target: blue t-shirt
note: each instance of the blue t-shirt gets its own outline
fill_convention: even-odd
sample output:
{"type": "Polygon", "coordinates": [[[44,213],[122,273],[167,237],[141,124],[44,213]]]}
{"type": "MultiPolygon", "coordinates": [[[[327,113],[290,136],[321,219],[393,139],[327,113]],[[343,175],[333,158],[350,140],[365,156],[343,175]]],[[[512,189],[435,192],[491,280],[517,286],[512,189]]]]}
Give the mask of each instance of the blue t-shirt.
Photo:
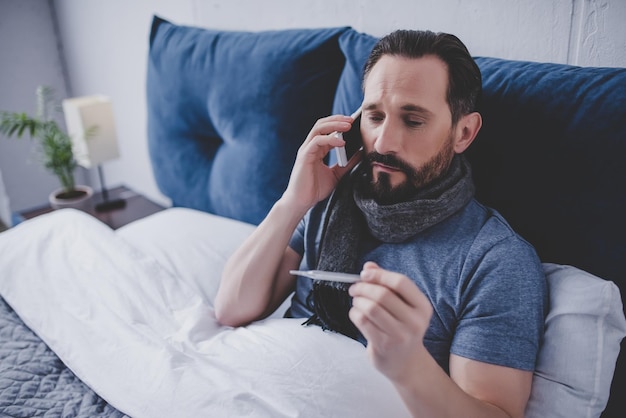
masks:
{"type": "MultiPolygon", "coordinates": [[[[543,330],[544,317],[547,304],[547,289],[545,277],[540,261],[533,247],[514,232],[499,213],[482,205],[472,199],[461,211],[403,243],[383,243],[366,233],[359,261],[361,266],[367,261],[374,261],[383,268],[401,273],[409,277],[431,301],[434,311],[430,326],[425,335],[424,344],[441,367],[448,372],[449,353],[478,361],[530,371],[534,369],[543,330]]],[[[309,211],[294,233],[289,246],[303,256],[300,269],[315,269],[326,204],[322,202],[309,211]]],[[[305,302],[313,284],[310,279],[298,278],[288,316],[308,318],[313,314],[305,302]]]]}

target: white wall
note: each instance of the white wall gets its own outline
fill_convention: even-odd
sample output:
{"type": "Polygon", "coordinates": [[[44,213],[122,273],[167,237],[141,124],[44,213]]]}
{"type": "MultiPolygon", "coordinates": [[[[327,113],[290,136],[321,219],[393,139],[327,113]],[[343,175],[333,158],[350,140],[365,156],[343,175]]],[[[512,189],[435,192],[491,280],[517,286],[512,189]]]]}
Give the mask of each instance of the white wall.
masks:
{"type": "MultiPolygon", "coordinates": [[[[0,110],[26,112],[33,115],[36,107],[36,89],[38,85],[48,85],[55,89],[56,96],[61,99],[68,94],[63,69],[49,3],[41,0],[0,0],[0,110]]],[[[60,187],[58,180],[44,169],[40,161],[36,145],[27,138],[9,140],[0,134],[0,167],[12,209],[17,210],[44,204],[49,193],[60,187]]],[[[77,180],[85,182],[85,173],[77,169],[77,180]]]]}
{"type": "MultiPolygon", "coordinates": [[[[98,93],[110,96],[113,101],[122,157],[103,166],[108,184],[125,184],[166,205],[169,201],[159,193],[153,178],[147,151],[145,91],[148,38],[152,15],[157,14],[175,23],[234,30],[255,30],[312,27],[351,26],[360,31],[379,36],[399,28],[416,28],[450,32],[459,36],[467,45],[473,55],[596,66],[626,67],[626,0],[429,0],[263,0],[106,0],[50,0],[57,20],[69,83],[68,90],[75,96],[98,93]]],[[[40,47],[25,29],[20,32],[29,48],[18,49],[20,54],[38,54],[40,47]]],[[[45,3],[37,0],[0,0],[0,40],[6,33],[2,11],[7,3],[45,3]]],[[[6,101],[0,98],[0,106],[24,107],[24,100],[21,92],[13,92],[6,101]]],[[[5,180],[14,173],[4,168],[4,160],[0,158],[5,180]]],[[[0,71],[0,80],[6,77],[4,59],[0,71]]],[[[16,199],[7,185],[12,202],[16,199]]]]}
{"type": "Polygon", "coordinates": [[[12,219],[10,209],[10,201],[6,193],[1,170],[0,173],[0,233],[7,227],[12,225],[12,219]]]}

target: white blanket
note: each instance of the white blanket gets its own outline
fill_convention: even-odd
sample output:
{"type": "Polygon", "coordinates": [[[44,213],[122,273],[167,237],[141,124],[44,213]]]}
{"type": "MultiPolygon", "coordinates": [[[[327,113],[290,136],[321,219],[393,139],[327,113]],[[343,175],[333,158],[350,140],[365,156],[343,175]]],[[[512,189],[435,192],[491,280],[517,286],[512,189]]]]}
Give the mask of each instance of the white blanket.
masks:
{"type": "Polygon", "coordinates": [[[0,235],[0,293],[30,328],[34,330],[76,375],[116,408],[135,418],[186,417],[399,417],[409,415],[391,384],[370,365],[362,345],[343,336],[300,325],[303,320],[274,317],[243,328],[234,329],[220,326],[215,320],[212,301],[224,259],[253,227],[207,214],[170,210],[115,232],[90,216],[67,208],[28,221],[0,235]],[[171,223],[183,218],[189,219],[184,225],[171,223]]]}

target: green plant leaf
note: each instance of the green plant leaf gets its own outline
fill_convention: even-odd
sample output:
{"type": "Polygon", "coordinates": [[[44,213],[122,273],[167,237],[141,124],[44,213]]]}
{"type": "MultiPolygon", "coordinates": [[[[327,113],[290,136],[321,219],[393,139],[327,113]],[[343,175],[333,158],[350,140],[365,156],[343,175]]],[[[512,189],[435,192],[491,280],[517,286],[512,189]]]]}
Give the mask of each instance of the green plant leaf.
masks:
{"type": "Polygon", "coordinates": [[[75,185],[73,172],[77,166],[73,153],[71,138],[61,130],[56,122],[52,117],[53,110],[62,109],[54,99],[54,91],[49,86],[39,86],[36,91],[37,103],[37,113],[34,118],[24,112],[20,113],[0,111],[0,131],[8,137],[15,136],[20,139],[27,131],[32,139],[38,141],[44,166],[56,175],[65,190],[69,191],[73,190],[75,185]]]}

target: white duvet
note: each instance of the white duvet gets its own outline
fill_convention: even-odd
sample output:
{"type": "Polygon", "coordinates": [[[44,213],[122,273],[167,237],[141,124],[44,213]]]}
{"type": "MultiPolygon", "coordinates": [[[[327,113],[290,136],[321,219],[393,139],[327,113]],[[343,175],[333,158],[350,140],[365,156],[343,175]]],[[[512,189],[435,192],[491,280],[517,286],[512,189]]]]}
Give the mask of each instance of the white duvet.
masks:
{"type": "Polygon", "coordinates": [[[221,326],[215,320],[212,304],[224,260],[254,227],[242,223],[187,209],[169,209],[115,231],[91,217],[75,210],[65,209],[27,221],[0,235],[0,292],[28,326],[36,332],[76,375],[116,408],[135,418],[181,417],[404,417],[409,415],[391,384],[370,365],[362,345],[346,337],[301,325],[302,319],[281,319],[283,307],[272,317],[244,328],[233,329],[221,326]]]}

